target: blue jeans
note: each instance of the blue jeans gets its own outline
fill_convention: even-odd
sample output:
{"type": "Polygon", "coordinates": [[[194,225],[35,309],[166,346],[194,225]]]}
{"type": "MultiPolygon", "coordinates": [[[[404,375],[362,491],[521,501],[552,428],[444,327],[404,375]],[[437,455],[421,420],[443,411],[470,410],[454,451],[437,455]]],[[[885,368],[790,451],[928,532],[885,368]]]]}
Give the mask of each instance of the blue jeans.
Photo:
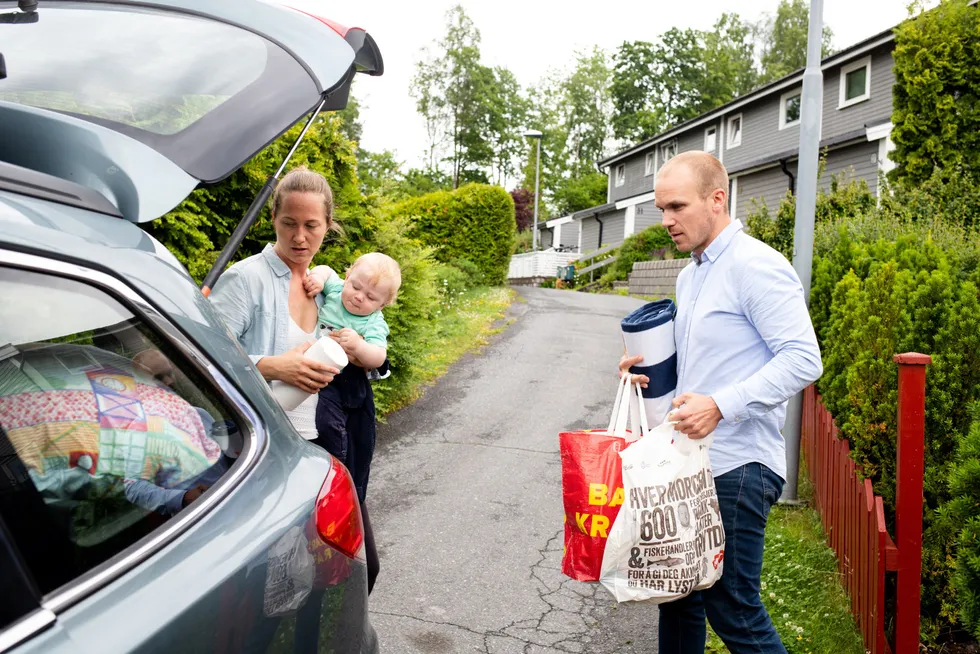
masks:
{"type": "Polygon", "coordinates": [[[781,494],[784,481],[767,467],[758,463],[751,463],[714,478],[726,538],[723,575],[713,587],[676,601],[659,605],[659,654],[703,654],[706,640],[705,617],[732,653],[786,654],[785,649],[760,598],[760,581],[764,544],[764,534],[769,510],[781,494]]]}

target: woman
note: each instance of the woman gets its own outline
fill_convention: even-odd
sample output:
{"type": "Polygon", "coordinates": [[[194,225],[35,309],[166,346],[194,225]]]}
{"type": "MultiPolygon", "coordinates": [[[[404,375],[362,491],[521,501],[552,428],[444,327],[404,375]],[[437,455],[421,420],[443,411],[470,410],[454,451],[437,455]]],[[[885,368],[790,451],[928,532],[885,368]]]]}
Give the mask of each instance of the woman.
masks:
{"type": "MultiPolygon", "coordinates": [[[[320,295],[311,299],[304,290],[303,281],[328,231],[338,231],[339,227],[333,218],[333,195],[327,180],[318,173],[299,167],[286,174],[279,182],[272,198],[270,211],[276,235],[276,244],[268,244],[261,253],[234,264],[219,278],[210,296],[212,303],[267,381],[277,380],[294,385],[311,393],[310,397],[287,415],[300,435],[311,441],[317,441],[315,416],[319,390],[332,381],[339,370],[302,356],[315,340],[320,295]]],[[[372,590],[379,571],[379,562],[368,514],[363,501],[360,506],[363,519],[368,575],[368,593],[372,590]]]]}

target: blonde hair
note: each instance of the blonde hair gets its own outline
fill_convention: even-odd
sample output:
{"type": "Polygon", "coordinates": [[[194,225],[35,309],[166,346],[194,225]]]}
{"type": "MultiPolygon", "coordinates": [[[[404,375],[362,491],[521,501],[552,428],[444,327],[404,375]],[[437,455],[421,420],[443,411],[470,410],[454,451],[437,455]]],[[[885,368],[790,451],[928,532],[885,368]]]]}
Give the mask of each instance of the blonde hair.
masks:
{"type": "Polygon", "coordinates": [[[310,170],[304,166],[300,166],[293,169],[279,180],[271,199],[270,208],[273,218],[278,215],[286,196],[294,192],[303,192],[316,194],[322,197],[328,231],[342,231],[339,225],[334,219],[334,201],[332,189],[325,177],[321,174],[310,170]]]}
{"type": "Polygon", "coordinates": [[[667,161],[661,169],[660,174],[678,165],[685,165],[694,176],[699,196],[704,199],[718,189],[724,190],[727,198],[729,187],[729,178],[726,170],[721,162],[711,154],[699,151],[690,151],[679,154],[667,161]]]}
{"type": "Polygon", "coordinates": [[[385,302],[385,306],[391,305],[396,299],[401,283],[401,273],[399,264],[391,257],[379,252],[372,252],[361,256],[350,266],[350,272],[362,265],[369,269],[368,278],[372,284],[376,285],[383,281],[388,281],[390,288],[388,297],[385,302]]]}

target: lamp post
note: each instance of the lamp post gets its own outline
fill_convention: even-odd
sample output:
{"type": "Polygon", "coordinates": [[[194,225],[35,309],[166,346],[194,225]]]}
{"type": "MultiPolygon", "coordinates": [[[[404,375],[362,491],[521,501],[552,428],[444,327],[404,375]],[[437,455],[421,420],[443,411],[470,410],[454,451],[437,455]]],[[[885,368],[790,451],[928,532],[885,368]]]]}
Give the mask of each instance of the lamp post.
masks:
{"type": "MultiPolygon", "coordinates": [[[[823,20],[823,0],[810,0],[806,67],[803,76],[801,103],[801,116],[796,198],[796,208],[793,264],[803,288],[805,301],[809,306],[812,268],[815,210],[822,116],[823,78],[820,64],[823,20]]],[[[798,483],[802,414],[802,392],[789,399],[783,432],[785,438],[787,459],[787,474],[780,502],[790,504],[798,502],[798,483]]]]}
{"type": "Polygon", "coordinates": [[[535,187],[535,199],[533,219],[532,248],[532,252],[536,252],[537,248],[538,234],[537,225],[538,221],[539,187],[541,140],[543,135],[541,131],[531,129],[524,132],[525,137],[533,138],[537,140],[536,162],[535,187]]]}

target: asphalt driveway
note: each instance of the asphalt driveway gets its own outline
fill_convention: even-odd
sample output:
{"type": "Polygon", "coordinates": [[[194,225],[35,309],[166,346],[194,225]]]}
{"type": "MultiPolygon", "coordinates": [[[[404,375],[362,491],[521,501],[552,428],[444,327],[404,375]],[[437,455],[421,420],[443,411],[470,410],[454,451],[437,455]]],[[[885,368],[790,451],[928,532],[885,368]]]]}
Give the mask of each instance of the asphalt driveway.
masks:
{"type": "Polygon", "coordinates": [[[616,391],[615,367],[622,350],[619,320],[643,302],[632,298],[526,287],[510,312],[513,324],[479,353],[465,357],[417,403],[389,417],[382,426],[367,498],[383,567],[369,605],[383,652],[523,654],[565,652],[606,654],[656,651],[657,609],[652,605],[617,604],[600,585],[575,582],[560,574],[563,519],[557,433],[566,429],[604,426],[616,391]]]}

